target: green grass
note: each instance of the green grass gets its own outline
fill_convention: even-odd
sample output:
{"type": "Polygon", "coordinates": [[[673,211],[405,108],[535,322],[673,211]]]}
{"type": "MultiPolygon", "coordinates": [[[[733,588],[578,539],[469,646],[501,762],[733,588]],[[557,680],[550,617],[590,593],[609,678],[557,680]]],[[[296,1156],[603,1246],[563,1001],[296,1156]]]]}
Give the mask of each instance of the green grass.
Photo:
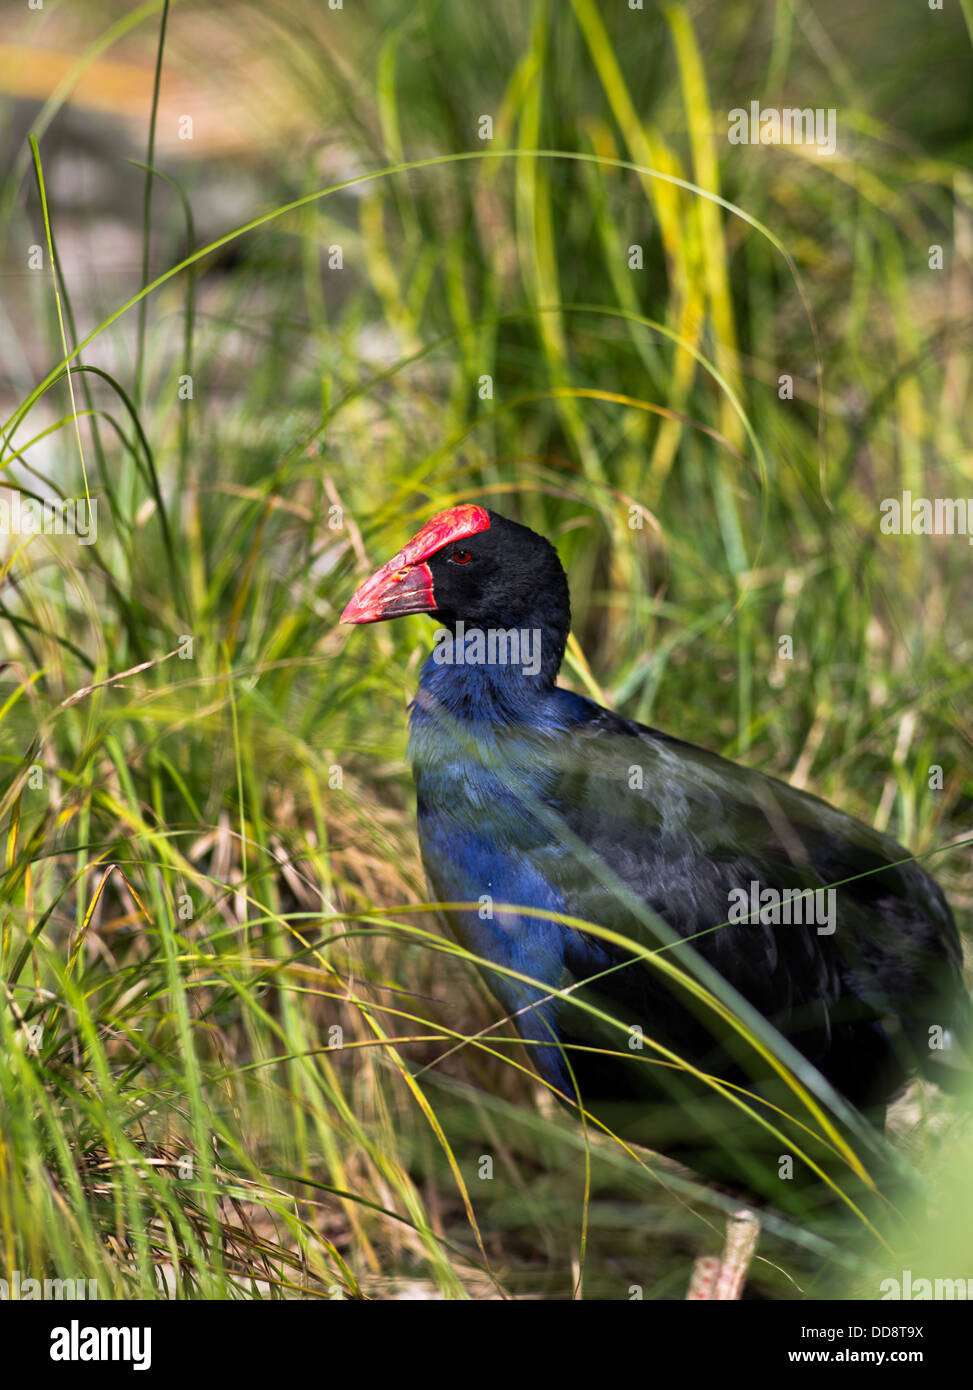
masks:
{"type": "MultiPolygon", "coordinates": [[[[718,1241],[724,1201],[649,1154],[628,1150],[556,1109],[511,1041],[468,958],[437,933],[417,857],[404,713],[431,630],[418,619],[349,634],[336,618],[367,565],[387,558],[430,512],[459,500],[485,500],[554,538],[573,584],[574,636],[563,678],[632,715],[807,787],[902,839],[941,879],[965,928],[973,895],[971,834],[969,551],[964,541],[881,536],[878,503],[888,495],[973,496],[968,353],[969,140],[956,101],[970,45],[960,17],[870,7],[874,56],[842,60],[826,39],[843,12],[761,5],[759,25],[734,7],[610,12],[590,1],[476,6],[374,3],[339,13],[292,1],[213,13],[246,42],[206,80],[253,101],[285,89],[294,125],[236,161],[262,188],[260,209],[204,242],[193,217],[215,163],[160,163],[153,124],[142,163],[106,162],[144,212],[140,285],[132,295],[56,274],[66,205],[45,161],[56,111],[38,117],[35,150],[10,157],[1,228],[10,264],[37,242],[45,262],[15,305],[15,331],[47,365],[3,398],[2,477],[8,487],[98,499],[97,544],[34,537],[3,560],[0,810],[4,858],[0,1028],[0,1266],[29,1274],[97,1278],[102,1296],[399,1296],[682,1297],[694,1253],[718,1241]],[[725,111],[759,95],[765,104],[836,105],[841,143],[836,158],[725,143],[725,111]],[[947,65],[913,73],[909,46],[923,43],[947,65]],[[931,243],[947,249],[943,271],[927,268],[931,243]],[[493,141],[476,138],[480,115],[493,115],[493,141]],[[794,400],[778,398],[780,374],[794,376],[794,400]]],[[[883,1272],[969,1260],[973,1229],[922,1252],[907,1227],[892,1247],[835,1248],[809,1221],[770,1222],[750,1288],[773,1299],[830,1289],[873,1297],[883,1272]]],[[[933,1186],[935,1210],[969,1209],[969,1178],[940,1157],[968,1142],[948,1103],[927,1089],[899,1109],[896,1141],[933,1186]]],[[[153,5],[135,35],[145,62],[193,64],[193,29],[182,6],[153,5]]],[[[77,50],[100,47],[109,11],[77,50]]]]}

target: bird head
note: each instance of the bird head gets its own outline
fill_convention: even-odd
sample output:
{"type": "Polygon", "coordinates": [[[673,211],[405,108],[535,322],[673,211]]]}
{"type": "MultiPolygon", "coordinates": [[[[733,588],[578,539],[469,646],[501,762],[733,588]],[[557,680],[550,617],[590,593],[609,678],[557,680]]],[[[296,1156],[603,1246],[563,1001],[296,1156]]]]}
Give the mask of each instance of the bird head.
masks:
{"type": "Polygon", "coordinates": [[[434,515],[402,549],[358,588],[340,617],[342,623],[370,623],[416,613],[428,613],[443,625],[488,628],[539,627],[559,640],[562,651],[570,623],[568,583],[554,547],[545,538],[526,527],[479,505],[463,504],[434,515]]]}

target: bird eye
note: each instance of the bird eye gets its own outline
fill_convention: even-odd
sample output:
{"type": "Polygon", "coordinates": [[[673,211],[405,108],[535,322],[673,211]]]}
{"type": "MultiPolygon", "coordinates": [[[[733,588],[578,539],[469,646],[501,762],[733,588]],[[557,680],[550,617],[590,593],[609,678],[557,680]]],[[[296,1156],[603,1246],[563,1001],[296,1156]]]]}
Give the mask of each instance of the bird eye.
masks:
{"type": "Polygon", "coordinates": [[[471,553],[467,550],[455,550],[450,558],[452,562],[459,564],[467,564],[472,558],[471,553]]]}

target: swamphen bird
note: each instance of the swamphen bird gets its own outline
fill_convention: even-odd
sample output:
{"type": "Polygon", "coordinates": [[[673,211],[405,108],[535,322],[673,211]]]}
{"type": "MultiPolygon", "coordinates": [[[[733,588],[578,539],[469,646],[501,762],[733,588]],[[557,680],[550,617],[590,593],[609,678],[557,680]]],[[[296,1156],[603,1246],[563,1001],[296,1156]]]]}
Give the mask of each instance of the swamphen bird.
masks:
{"type": "MultiPolygon", "coordinates": [[[[556,683],[571,623],[568,582],[553,545],[524,526],[478,505],[460,505],[434,516],[400,552],[359,587],[341,616],[344,623],[370,623],[409,614],[428,613],[442,626],[411,708],[409,749],[416,785],[420,844],[432,894],[445,911],[458,942],[481,958],[489,987],[527,1045],[539,1076],[568,1104],[578,1104],[611,1132],[675,1157],[747,1198],[787,1209],[792,1193],[855,1209],[872,1184],[868,1120],[881,1129],[886,1107],[916,1070],[947,1084],[973,1040],[973,1009],[962,982],[960,942],[953,917],[939,886],[891,839],[807,793],[612,712],[556,683]]],[[[735,1251],[724,1265],[697,1263],[695,1296],[738,1297],[756,1235],[751,1218],[729,1228],[735,1251]]]]}

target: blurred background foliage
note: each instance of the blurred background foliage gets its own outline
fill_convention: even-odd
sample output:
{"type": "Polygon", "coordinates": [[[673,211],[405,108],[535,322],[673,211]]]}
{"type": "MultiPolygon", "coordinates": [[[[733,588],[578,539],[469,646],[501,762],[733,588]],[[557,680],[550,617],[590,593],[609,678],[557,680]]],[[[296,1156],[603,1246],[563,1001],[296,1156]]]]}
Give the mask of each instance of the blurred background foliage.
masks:
{"type": "MultiPolygon", "coordinates": [[[[417,857],[404,715],[431,629],[419,619],[349,635],[335,621],[357,580],[439,507],[481,499],[552,537],[572,578],[575,633],[563,679],[646,721],[814,790],[928,855],[965,928],[972,903],[969,550],[962,538],[882,536],[878,508],[886,496],[973,497],[970,439],[973,198],[969,7],[906,3],[598,4],[596,0],[440,1],[89,4],[7,9],[0,21],[0,401],[3,495],[96,498],[98,541],[6,537],[0,567],[0,826],[5,844],[0,1026],[0,1244],[6,1269],[99,1279],[102,1296],[682,1297],[692,1253],[719,1244],[722,1200],[655,1156],[625,1154],[552,1110],[516,1047],[465,1042],[497,1018],[472,968],[436,934],[417,857]],[[750,104],[836,108],[838,151],[727,143],[727,111],[750,104]]],[[[876,1296],[882,1276],[937,1252],[834,1249],[811,1226],[772,1221],[748,1288],[753,1297],[876,1296]]],[[[934,1091],[914,1089],[897,1108],[893,1130],[929,1180],[935,1211],[970,1210],[968,1165],[939,1163],[945,1142],[962,1155],[966,1132],[934,1091]]],[[[973,1240],[955,1230],[947,1277],[973,1275],[973,1240]]]]}

